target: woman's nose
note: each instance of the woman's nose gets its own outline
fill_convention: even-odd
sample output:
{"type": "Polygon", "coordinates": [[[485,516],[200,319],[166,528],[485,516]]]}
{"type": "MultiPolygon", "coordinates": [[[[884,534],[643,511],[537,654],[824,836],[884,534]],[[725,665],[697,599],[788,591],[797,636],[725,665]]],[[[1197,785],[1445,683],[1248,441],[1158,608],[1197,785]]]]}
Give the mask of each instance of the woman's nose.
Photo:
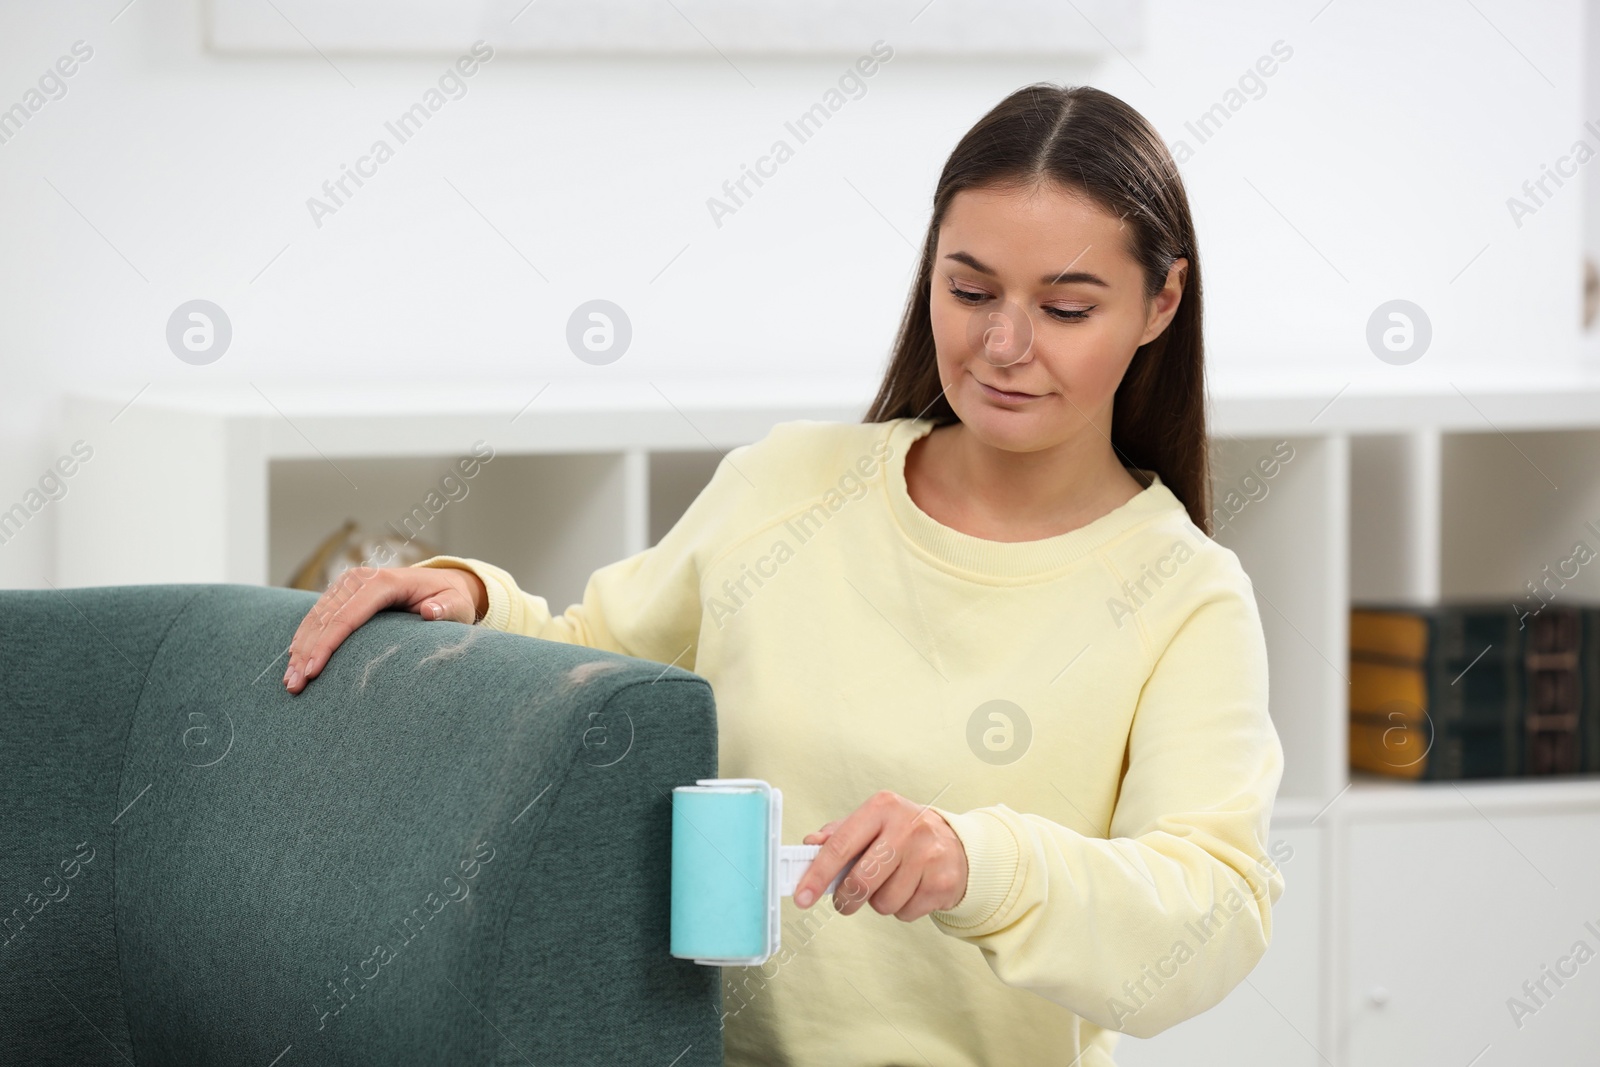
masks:
{"type": "Polygon", "coordinates": [[[1002,306],[974,313],[969,324],[969,345],[977,350],[984,360],[994,366],[1008,366],[1021,362],[1029,356],[1033,340],[1032,322],[1025,310],[1018,305],[1009,302],[1002,306]]]}

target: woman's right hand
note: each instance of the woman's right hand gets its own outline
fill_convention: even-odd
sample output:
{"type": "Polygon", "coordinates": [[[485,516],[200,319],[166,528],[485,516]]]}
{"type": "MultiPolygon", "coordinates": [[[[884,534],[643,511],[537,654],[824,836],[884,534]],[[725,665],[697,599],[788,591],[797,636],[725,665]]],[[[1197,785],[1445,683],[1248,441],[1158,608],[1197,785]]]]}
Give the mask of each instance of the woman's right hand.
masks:
{"type": "Polygon", "coordinates": [[[393,607],[415,612],[430,621],[448,620],[472,625],[487,612],[487,593],[482,581],[473,572],[457,567],[356,567],[344,572],[330,584],[299,625],[291,641],[284,683],[291,695],[301,692],[311,679],[318,676],[336,648],[353,632],[378,612],[393,607]]]}

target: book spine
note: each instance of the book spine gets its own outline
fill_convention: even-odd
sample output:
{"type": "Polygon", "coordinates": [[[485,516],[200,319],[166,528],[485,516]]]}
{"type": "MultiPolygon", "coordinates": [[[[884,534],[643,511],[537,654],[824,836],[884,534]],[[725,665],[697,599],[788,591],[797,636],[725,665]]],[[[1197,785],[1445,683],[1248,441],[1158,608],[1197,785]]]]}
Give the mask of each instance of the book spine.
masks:
{"type": "Polygon", "coordinates": [[[1526,749],[1521,772],[1531,775],[1570,774],[1580,769],[1580,701],[1581,622],[1579,610],[1569,607],[1551,607],[1534,618],[1529,627],[1524,661],[1526,673],[1526,696],[1524,704],[1523,741],[1526,749]]]}

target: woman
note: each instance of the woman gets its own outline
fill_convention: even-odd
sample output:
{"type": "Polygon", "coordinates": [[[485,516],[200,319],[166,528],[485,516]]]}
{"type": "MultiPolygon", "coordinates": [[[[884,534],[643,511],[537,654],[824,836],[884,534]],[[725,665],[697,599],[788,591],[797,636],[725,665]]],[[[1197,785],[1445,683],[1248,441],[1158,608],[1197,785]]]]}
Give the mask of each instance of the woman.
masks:
{"type": "Polygon", "coordinates": [[[300,693],[351,629],[388,607],[688,666],[712,682],[719,708],[719,777],[762,777],[785,790],[784,831],[823,848],[785,908],[784,948],[763,966],[725,969],[724,1036],[728,1064],[1109,1064],[1118,1032],[1149,1036],[1217,1004],[1265,952],[1283,877],[1263,852],[1283,754],[1267,709],[1266,648],[1250,582],[1234,554],[1210,539],[1199,263],[1185,191],[1163,142],[1139,114],[1104,91],[1039,84],[1019,90],[986,114],[958,144],[940,175],[918,273],[883,384],[863,424],[792,421],[727,454],[706,488],[658,545],[592,574],[582,601],[559,616],[493,564],[448,556],[355,578],[323,596],[295,634],[285,684],[300,693]],[[857,858],[829,909],[811,908],[835,873],[857,858]]]}

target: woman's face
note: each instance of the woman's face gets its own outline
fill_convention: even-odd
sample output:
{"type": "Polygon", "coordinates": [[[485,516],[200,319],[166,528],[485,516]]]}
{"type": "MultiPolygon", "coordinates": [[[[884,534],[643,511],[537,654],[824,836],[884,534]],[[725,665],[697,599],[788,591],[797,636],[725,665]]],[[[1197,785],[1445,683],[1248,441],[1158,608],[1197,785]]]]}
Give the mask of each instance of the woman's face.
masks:
{"type": "Polygon", "coordinates": [[[1127,232],[1119,219],[1078,195],[1050,183],[1027,190],[976,188],[961,191],[951,202],[939,232],[929,304],[939,371],[948,401],[964,425],[984,443],[1013,451],[1036,451],[1087,435],[1104,437],[1108,449],[1114,393],[1138,347],[1160,335],[1177,309],[1187,260],[1177,260],[1160,295],[1146,303],[1141,269],[1126,249],[1127,232]]]}

